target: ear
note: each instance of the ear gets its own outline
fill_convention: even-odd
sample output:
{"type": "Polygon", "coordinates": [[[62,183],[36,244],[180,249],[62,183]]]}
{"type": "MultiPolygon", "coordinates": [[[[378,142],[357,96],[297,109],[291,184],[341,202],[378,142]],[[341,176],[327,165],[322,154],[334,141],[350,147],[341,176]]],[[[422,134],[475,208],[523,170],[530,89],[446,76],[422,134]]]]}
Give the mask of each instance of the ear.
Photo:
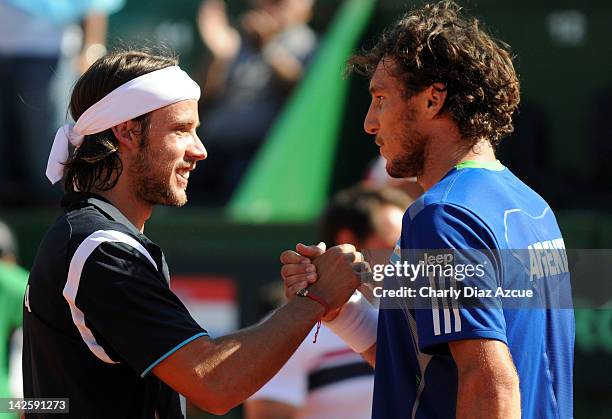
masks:
{"type": "Polygon", "coordinates": [[[138,140],[137,142],[138,135],[134,132],[138,132],[139,127],[137,122],[131,120],[119,124],[111,128],[113,132],[119,143],[120,148],[131,149],[135,149],[138,145],[138,140]]]}
{"type": "Polygon", "coordinates": [[[436,116],[440,113],[444,106],[447,95],[447,91],[446,86],[442,83],[437,82],[425,89],[426,97],[426,113],[432,118],[436,116]]]}
{"type": "Polygon", "coordinates": [[[354,233],[350,230],[346,228],[342,228],[344,229],[341,229],[336,233],[335,242],[339,244],[351,244],[355,246],[357,248],[359,248],[359,244],[357,239],[354,233]]]}

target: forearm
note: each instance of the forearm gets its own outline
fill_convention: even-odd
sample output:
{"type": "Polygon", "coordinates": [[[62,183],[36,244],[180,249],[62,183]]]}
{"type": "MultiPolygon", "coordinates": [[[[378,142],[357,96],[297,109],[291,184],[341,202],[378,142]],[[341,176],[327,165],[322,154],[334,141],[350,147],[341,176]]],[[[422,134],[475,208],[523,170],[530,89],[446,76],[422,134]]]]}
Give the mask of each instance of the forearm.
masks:
{"type": "Polygon", "coordinates": [[[85,17],[83,26],[84,26],[83,44],[86,47],[93,44],[99,44],[106,45],[108,18],[104,13],[91,13],[85,17]]]}
{"type": "Polygon", "coordinates": [[[323,307],[316,302],[303,298],[296,298],[278,310],[264,322],[233,334],[214,339],[212,349],[215,353],[206,355],[207,360],[212,354],[213,362],[207,362],[204,367],[210,367],[200,375],[208,384],[216,387],[212,393],[221,398],[224,407],[230,408],[241,403],[273,377],[299,346],[323,313],[323,307]]]}
{"type": "Polygon", "coordinates": [[[301,78],[303,73],[303,69],[302,65],[298,59],[281,47],[269,49],[262,52],[264,58],[269,65],[277,79],[286,86],[291,87],[298,83],[301,78]]]}
{"type": "Polygon", "coordinates": [[[203,90],[203,100],[214,100],[224,93],[226,86],[226,79],[232,59],[228,58],[213,57],[213,58],[206,72],[205,78],[205,82],[203,90]]]}
{"type": "Polygon", "coordinates": [[[351,301],[345,304],[337,316],[324,324],[347,344],[352,349],[359,354],[373,367],[375,367],[378,313],[363,296],[356,301],[351,301]]]}
{"type": "Polygon", "coordinates": [[[456,417],[460,419],[492,418],[507,419],[520,418],[520,395],[518,378],[515,373],[508,374],[496,372],[486,373],[475,371],[470,373],[460,374],[458,387],[456,417]]]}
{"type": "Polygon", "coordinates": [[[363,268],[357,260],[363,258],[351,245],[333,247],[314,261],[320,272],[334,272],[333,278],[324,274],[318,282],[308,287],[313,299],[298,297],[294,298],[263,322],[255,326],[233,334],[215,339],[203,336],[188,343],[157,364],[152,371],[156,376],[201,408],[214,414],[223,414],[233,407],[241,403],[275,375],[303,341],[316,322],[324,316],[326,309],[331,310],[343,306],[360,283],[356,271],[363,268]]]}
{"type": "Polygon", "coordinates": [[[94,12],[86,16],[83,22],[83,42],[79,65],[81,73],[87,70],[95,61],[106,53],[106,41],[107,35],[108,17],[102,13],[94,12]]]}

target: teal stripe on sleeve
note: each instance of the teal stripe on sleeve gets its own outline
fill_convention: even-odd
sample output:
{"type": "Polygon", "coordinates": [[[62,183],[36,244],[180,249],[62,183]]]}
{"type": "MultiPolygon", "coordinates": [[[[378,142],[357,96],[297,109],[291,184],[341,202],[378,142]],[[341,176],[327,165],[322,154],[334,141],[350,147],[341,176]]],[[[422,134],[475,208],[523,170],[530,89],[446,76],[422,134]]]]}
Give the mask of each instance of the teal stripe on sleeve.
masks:
{"type": "Polygon", "coordinates": [[[208,336],[208,333],[204,332],[201,332],[184,341],[173,348],[162,356],[157,360],[150,365],[141,375],[141,377],[145,377],[151,370],[165,359],[176,351],[189,343],[202,336],[208,336]]]}

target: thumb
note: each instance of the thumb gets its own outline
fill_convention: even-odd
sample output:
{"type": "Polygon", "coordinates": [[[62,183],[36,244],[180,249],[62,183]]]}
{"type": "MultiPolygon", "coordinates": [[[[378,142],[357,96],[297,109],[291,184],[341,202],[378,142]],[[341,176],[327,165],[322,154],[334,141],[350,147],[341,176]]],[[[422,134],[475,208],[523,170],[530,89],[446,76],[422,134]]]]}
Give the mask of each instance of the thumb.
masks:
{"type": "Polygon", "coordinates": [[[306,257],[313,258],[322,255],[326,250],[326,246],[324,242],[321,242],[315,246],[313,245],[307,246],[299,242],[296,247],[296,251],[301,255],[306,257]]]}

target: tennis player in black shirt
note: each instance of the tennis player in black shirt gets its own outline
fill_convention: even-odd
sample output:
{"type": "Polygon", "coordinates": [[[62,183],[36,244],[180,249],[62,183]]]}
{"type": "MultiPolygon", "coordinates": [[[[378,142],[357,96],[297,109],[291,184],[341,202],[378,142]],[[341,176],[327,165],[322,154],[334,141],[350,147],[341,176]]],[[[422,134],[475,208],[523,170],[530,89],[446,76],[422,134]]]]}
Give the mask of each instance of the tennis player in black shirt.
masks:
{"type": "MultiPolygon", "coordinates": [[[[333,248],[316,261],[322,272],[334,271],[333,277],[322,277],[285,306],[258,325],[224,337],[212,338],[196,323],[169,287],[169,274],[162,250],[142,233],[155,204],[181,206],[187,201],[186,190],[189,174],[207,154],[197,134],[199,87],[178,67],[175,59],[133,51],[110,54],[97,61],[78,81],[71,96],[70,110],[76,124],[67,124],[57,131],[46,174],[53,183],[62,180],[67,192],[63,202],[64,211],[42,240],[29,280],[24,306],[24,394],[26,398],[69,398],[69,418],[184,418],[179,393],[204,410],[220,415],[245,400],[277,372],[316,323],[329,311],[342,306],[360,283],[355,272],[364,268],[362,256],[351,246],[333,248]],[[70,155],[69,143],[77,148],[70,155]]],[[[44,418],[45,413],[26,413],[27,418],[44,418]]]]}

